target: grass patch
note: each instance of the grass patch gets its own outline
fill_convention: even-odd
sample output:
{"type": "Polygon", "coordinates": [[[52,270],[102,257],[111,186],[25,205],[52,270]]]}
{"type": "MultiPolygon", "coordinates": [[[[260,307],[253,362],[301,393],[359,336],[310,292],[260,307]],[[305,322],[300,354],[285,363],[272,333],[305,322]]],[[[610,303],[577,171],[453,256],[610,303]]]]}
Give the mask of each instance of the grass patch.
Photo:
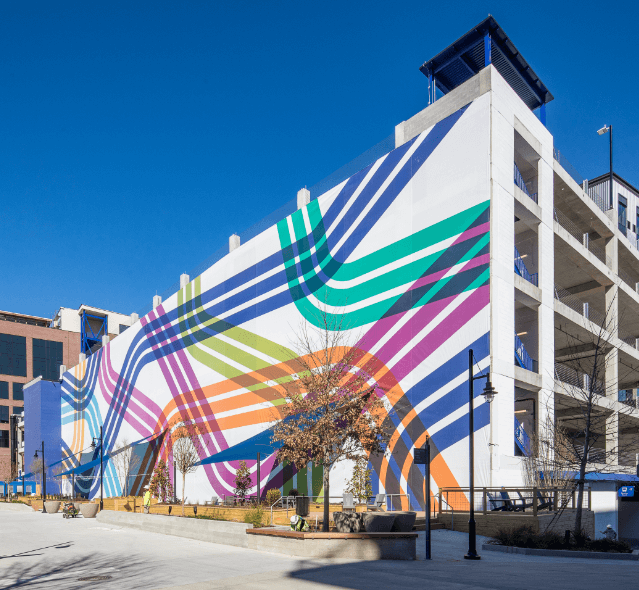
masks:
{"type": "Polygon", "coordinates": [[[260,528],[263,524],[264,514],[264,510],[261,505],[257,505],[252,508],[248,510],[244,516],[244,522],[252,525],[256,528],[260,528]]]}
{"type": "Polygon", "coordinates": [[[590,540],[583,535],[576,539],[572,535],[567,545],[564,536],[554,532],[536,533],[531,526],[522,526],[514,529],[500,529],[494,537],[494,542],[501,545],[537,549],[588,551],[619,553],[632,553],[631,545],[623,541],[612,541],[605,539],[590,540]]]}
{"type": "Polygon", "coordinates": [[[227,521],[228,519],[223,516],[219,510],[214,510],[209,514],[187,515],[186,518],[191,518],[207,520],[222,521],[227,521]]]}

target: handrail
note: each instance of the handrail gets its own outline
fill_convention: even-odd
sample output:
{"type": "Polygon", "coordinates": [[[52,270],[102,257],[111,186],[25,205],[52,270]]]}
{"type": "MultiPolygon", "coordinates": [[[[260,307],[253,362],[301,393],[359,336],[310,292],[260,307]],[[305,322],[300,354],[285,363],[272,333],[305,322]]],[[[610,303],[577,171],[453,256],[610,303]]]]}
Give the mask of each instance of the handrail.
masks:
{"type": "Polygon", "coordinates": [[[528,196],[536,203],[538,203],[538,193],[530,193],[518,167],[515,161],[514,163],[514,183],[528,196]]]}
{"type": "Polygon", "coordinates": [[[450,509],[451,511],[451,531],[454,531],[454,508],[446,501],[448,500],[443,499],[442,495],[442,491],[440,490],[439,494],[440,506],[440,516],[441,514],[441,501],[445,502],[450,509]]]}
{"type": "Polygon", "coordinates": [[[533,274],[529,272],[516,246],[514,248],[514,260],[515,272],[521,276],[526,280],[536,286],[538,286],[538,273],[533,274]]]}
{"type": "Polygon", "coordinates": [[[515,331],[515,354],[517,355],[518,359],[524,368],[532,372],[536,372],[536,361],[530,356],[525,347],[522,341],[515,331]]]}
{"type": "Polygon", "coordinates": [[[393,511],[392,497],[396,496],[400,497],[402,496],[406,496],[408,500],[408,505],[410,510],[410,495],[408,494],[386,494],[386,505],[388,509],[389,504],[390,506],[390,510],[387,510],[391,512],[393,511]],[[388,501],[390,499],[391,499],[390,505],[389,502],[388,501]]]}

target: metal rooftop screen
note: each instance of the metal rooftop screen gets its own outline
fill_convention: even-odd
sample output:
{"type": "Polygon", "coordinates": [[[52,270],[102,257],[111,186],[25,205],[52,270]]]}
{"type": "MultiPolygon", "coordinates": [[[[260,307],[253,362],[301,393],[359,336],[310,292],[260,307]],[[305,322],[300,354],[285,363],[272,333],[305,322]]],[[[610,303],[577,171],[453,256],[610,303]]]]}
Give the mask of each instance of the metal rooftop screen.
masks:
{"type": "MultiPolygon", "coordinates": [[[[445,94],[457,87],[491,63],[531,110],[534,110],[549,102],[554,98],[532,69],[494,18],[490,16],[436,56],[422,65],[419,69],[430,79],[433,92],[435,85],[445,94]]],[[[432,98],[434,102],[434,91],[432,98]]]]}

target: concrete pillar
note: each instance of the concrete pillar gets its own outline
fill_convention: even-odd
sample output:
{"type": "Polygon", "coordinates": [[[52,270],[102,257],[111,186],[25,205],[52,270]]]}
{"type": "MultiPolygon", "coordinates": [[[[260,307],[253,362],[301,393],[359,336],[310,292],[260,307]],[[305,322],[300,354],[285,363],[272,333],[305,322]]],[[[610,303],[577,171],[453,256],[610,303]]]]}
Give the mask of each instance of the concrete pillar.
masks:
{"type": "Polygon", "coordinates": [[[229,237],[229,252],[231,252],[240,247],[240,236],[236,234],[234,234],[229,237]]]}
{"type": "Polygon", "coordinates": [[[297,197],[297,208],[298,210],[302,208],[310,203],[310,191],[305,188],[298,190],[297,197]]]}
{"type": "Polygon", "coordinates": [[[190,278],[188,274],[184,273],[181,275],[180,276],[180,287],[181,289],[185,287],[190,281],[190,278]]]}
{"type": "Polygon", "coordinates": [[[102,346],[105,346],[109,341],[109,335],[103,335],[102,338],[102,346]]]}
{"type": "Polygon", "coordinates": [[[153,298],[153,309],[154,309],[160,305],[161,305],[162,301],[162,300],[161,296],[157,295],[156,294],[153,298]]]}
{"type": "Polygon", "coordinates": [[[67,371],[67,369],[66,365],[60,365],[59,370],[59,378],[61,382],[63,378],[63,374],[67,371]]]}
{"type": "Polygon", "coordinates": [[[86,354],[82,353],[80,353],[79,356],[79,363],[81,363],[85,361],[86,359],[86,354]]]}
{"type": "MultiPolygon", "coordinates": [[[[609,238],[606,244],[605,248],[607,257],[608,257],[610,266],[609,266],[614,273],[618,274],[618,240],[616,236],[612,236],[614,237],[609,238]]],[[[617,222],[615,220],[615,227],[617,222]]]]}
{"type": "MultiPolygon", "coordinates": [[[[618,398],[619,380],[619,370],[618,366],[619,358],[619,349],[613,346],[606,356],[605,361],[605,388],[606,396],[613,398],[616,402],[618,398]]],[[[615,284],[606,288],[605,294],[606,316],[605,321],[606,323],[605,328],[613,338],[618,338],[619,334],[618,317],[619,319],[619,297],[618,288],[615,284]]]]}
{"type": "Polygon", "coordinates": [[[130,317],[131,317],[131,325],[132,325],[138,321],[139,321],[139,317],[137,313],[132,313],[130,317]]]}
{"type": "Polygon", "coordinates": [[[606,463],[610,464],[617,465],[619,457],[619,413],[613,411],[606,419],[605,425],[606,429],[605,444],[607,459],[606,463]]]}

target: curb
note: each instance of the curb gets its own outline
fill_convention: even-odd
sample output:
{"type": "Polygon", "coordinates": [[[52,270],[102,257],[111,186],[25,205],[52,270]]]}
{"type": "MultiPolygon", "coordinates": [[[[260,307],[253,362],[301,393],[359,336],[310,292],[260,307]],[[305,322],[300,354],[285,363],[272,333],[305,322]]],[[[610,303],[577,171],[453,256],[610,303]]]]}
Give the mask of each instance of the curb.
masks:
{"type": "Polygon", "coordinates": [[[614,553],[583,551],[561,550],[535,549],[489,544],[482,544],[482,550],[488,551],[535,556],[559,557],[597,559],[639,561],[639,551],[634,551],[631,553],[614,553]]]}

